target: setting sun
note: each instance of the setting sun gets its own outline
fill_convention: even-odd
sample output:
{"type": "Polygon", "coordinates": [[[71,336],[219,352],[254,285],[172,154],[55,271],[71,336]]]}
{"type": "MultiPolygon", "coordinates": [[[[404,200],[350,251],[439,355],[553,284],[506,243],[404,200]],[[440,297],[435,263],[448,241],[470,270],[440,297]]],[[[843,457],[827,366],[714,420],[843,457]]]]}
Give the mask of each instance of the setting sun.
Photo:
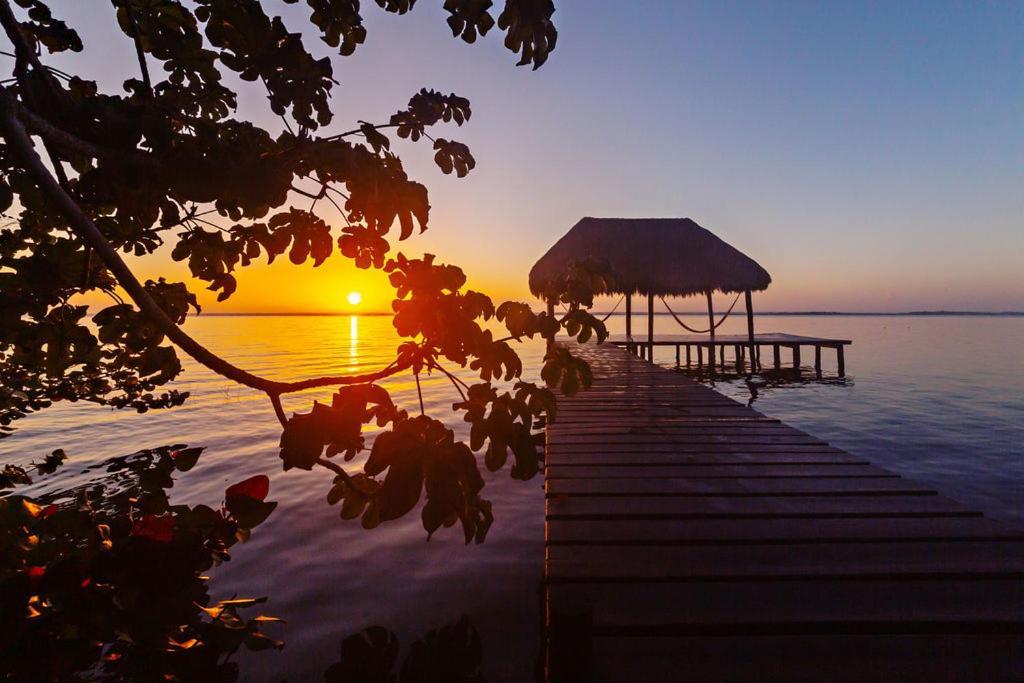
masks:
{"type": "Polygon", "coordinates": [[[347,300],[349,304],[354,306],[360,304],[362,300],[362,297],[361,293],[353,291],[347,295],[347,300]]]}

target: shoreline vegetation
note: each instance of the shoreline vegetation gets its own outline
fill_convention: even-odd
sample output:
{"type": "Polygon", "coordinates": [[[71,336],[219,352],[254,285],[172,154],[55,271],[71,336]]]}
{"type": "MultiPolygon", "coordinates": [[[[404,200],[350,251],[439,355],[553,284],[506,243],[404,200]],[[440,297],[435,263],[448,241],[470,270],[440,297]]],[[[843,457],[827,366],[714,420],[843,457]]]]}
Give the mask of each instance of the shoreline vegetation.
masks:
{"type": "MultiPolygon", "coordinates": [[[[758,311],[757,316],[847,316],[926,317],[1024,317],[1024,311],[965,311],[927,310],[925,311],[883,312],[806,311],[758,311]]],[[[354,315],[361,316],[390,316],[394,314],[389,311],[353,311],[349,312],[208,312],[201,315],[212,317],[345,317],[354,315]]],[[[623,316],[623,312],[594,311],[593,315],[600,316],[606,315],[623,316]]],[[[676,315],[706,315],[706,311],[679,311],[676,315]]],[[[666,312],[655,312],[655,316],[671,315],[666,312]]]]}

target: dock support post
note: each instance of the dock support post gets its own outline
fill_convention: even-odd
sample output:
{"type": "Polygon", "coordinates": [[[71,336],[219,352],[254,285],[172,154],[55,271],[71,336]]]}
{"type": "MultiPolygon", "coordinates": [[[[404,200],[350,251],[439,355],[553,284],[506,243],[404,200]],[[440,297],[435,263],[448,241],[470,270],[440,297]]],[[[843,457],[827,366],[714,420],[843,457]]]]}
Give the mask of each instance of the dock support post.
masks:
{"type": "Polygon", "coordinates": [[[781,365],[780,352],[780,344],[773,344],[773,361],[775,369],[779,369],[781,365]]]}
{"type": "Polygon", "coordinates": [[[648,295],[647,307],[648,311],[648,362],[653,363],[654,335],[654,303],[653,294],[651,291],[648,295]]]}
{"type": "Polygon", "coordinates": [[[747,316],[748,341],[750,349],[751,372],[756,371],[758,363],[757,352],[755,345],[754,326],[752,304],[752,294],[749,289],[744,291],[745,304],[747,316]]]}
{"type": "Polygon", "coordinates": [[[815,345],[815,367],[816,375],[820,378],[822,369],[821,364],[821,345],[815,345]]]}
{"type": "Polygon", "coordinates": [[[738,372],[742,372],[744,367],[745,361],[745,355],[744,348],[738,344],[734,346],[734,358],[736,367],[738,372]]]}
{"type": "Polygon", "coordinates": [[[799,344],[794,344],[792,347],[793,365],[794,369],[799,369],[801,366],[801,353],[799,344]]]}
{"type": "Polygon", "coordinates": [[[675,348],[676,364],[677,369],[681,367],[681,361],[680,357],[681,351],[681,345],[677,344],[675,348]]]}
{"type": "Polygon", "coordinates": [[[845,377],[845,370],[844,347],[841,343],[836,346],[837,354],[837,359],[838,373],[839,377],[845,377]]]}
{"type": "Polygon", "coordinates": [[[686,363],[687,367],[691,367],[691,346],[690,344],[686,344],[686,363]]]}
{"type": "Polygon", "coordinates": [[[702,345],[698,344],[696,345],[697,353],[697,364],[698,368],[703,368],[703,349],[702,345]]]}
{"type": "Polygon", "coordinates": [[[588,605],[575,601],[554,603],[549,595],[547,599],[547,645],[545,654],[547,675],[546,679],[552,683],[572,683],[592,680],[593,636],[593,619],[591,609],[588,605]]]}
{"type": "Polygon", "coordinates": [[[707,302],[709,325],[710,343],[708,348],[709,362],[709,367],[713,371],[715,367],[715,337],[714,314],[712,300],[712,294],[711,290],[707,290],[706,294],[707,302]]]}

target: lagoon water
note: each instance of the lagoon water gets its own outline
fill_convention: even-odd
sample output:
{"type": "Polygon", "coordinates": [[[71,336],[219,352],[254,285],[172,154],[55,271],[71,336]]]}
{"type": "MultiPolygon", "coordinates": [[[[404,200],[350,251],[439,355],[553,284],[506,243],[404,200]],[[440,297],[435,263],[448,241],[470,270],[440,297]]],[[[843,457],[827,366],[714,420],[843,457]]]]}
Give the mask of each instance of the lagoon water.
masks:
{"type": "MultiPolygon", "coordinates": [[[[13,436],[0,441],[0,462],[28,463],[60,446],[72,458],[63,470],[36,483],[27,493],[43,493],[78,485],[101,475],[89,465],[143,448],[178,442],[207,447],[196,468],[177,477],[171,502],[219,504],[226,486],[254,474],[267,473],[278,508],[248,541],[232,548],[233,559],[212,571],[212,596],[269,596],[264,610],[289,622],[272,633],[286,641],[285,650],[243,655],[243,680],[317,680],[338,655],[339,639],[372,624],[394,630],[403,645],[466,614],[481,634],[488,681],[530,680],[539,655],[539,587],[543,558],[543,494],[541,477],[525,482],[510,479],[507,470],[486,476],[484,495],[493,502],[496,520],[484,545],[464,546],[458,529],[441,530],[428,543],[417,512],[367,532],[357,522],[345,521],[324,500],[332,478],[328,472],[281,471],[276,449],[280,430],[265,396],[231,384],[188,361],[179,385],[193,394],[183,408],[140,415],[81,404],[65,404],[20,421],[13,436]]],[[[844,383],[810,381],[774,386],[739,379],[719,381],[716,387],[730,396],[896,472],[925,483],[998,519],[1024,520],[1024,317],[906,316],[766,316],[758,319],[758,330],[849,338],[844,383]]],[[[190,333],[234,363],[264,376],[291,379],[342,370],[359,373],[387,365],[397,342],[386,316],[202,316],[188,321],[190,333]]],[[[446,380],[432,377],[423,385],[426,408],[464,434],[464,424],[449,413],[456,394],[446,380]]],[[[417,403],[415,385],[408,376],[387,381],[397,400],[413,411],[417,403]]],[[[329,390],[287,397],[286,411],[307,411],[313,398],[328,398],[329,390]]],[[[543,346],[528,342],[521,348],[528,374],[537,375],[543,346]]],[[[656,317],[657,332],[679,332],[671,317],[656,317]]],[[[722,333],[742,332],[743,319],[728,319],[722,333]]],[[[667,348],[656,355],[657,361],[674,366],[674,353],[667,348]]],[[[834,375],[834,356],[824,351],[825,376],[834,375]]],[[[623,331],[622,315],[608,319],[611,331],[623,331]]]]}

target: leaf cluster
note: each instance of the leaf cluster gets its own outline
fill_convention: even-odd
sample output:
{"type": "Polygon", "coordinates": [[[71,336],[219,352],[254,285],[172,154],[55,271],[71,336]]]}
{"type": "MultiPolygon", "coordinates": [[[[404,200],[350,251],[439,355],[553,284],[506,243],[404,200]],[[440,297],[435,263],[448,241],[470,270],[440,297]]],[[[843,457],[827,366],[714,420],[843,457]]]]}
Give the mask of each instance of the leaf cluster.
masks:
{"type": "MultiPolygon", "coordinates": [[[[0,499],[0,626],[6,636],[0,644],[0,674],[17,680],[38,680],[44,671],[47,679],[66,680],[85,675],[100,680],[179,681],[199,680],[236,681],[238,670],[226,657],[243,646],[253,651],[282,646],[263,632],[263,626],[277,618],[242,614],[265,599],[236,598],[215,602],[208,593],[206,571],[229,558],[229,547],[246,538],[277,504],[264,501],[268,490],[265,477],[255,477],[228,488],[221,507],[172,505],[166,497],[175,473],[191,470],[203,449],[178,445],[143,451],[97,466],[107,470],[104,480],[39,500],[15,494],[0,499]]],[[[65,460],[64,452],[54,453],[37,466],[43,472],[65,460]]]]}
{"type": "Polygon", "coordinates": [[[341,505],[342,519],[360,518],[367,529],[411,512],[426,494],[421,518],[428,535],[460,522],[466,542],[482,542],[493,520],[490,503],[480,497],[483,481],[474,452],[483,452],[483,463],[491,472],[504,468],[512,455],[511,477],[527,480],[539,473],[541,455],[534,428],[556,419],[556,397],[550,386],[570,395],[591,383],[590,367],[566,348],[551,343],[542,374],[548,388],[520,380],[523,365],[510,344],[511,340],[540,336],[551,341],[562,328],[582,338],[595,330],[601,340],[607,334],[602,324],[572,301],[570,314],[559,318],[550,313],[535,313],[525,304],[507,301],[495,306],[488,296],[464,288],[467,279],[460,268],[435,262],[434,255],[412,260],[401,254],[384,265],[396,294],[394,324],[399,335],[413,339],[399,346],[395,366],[415,373],[439,372],[448,376],[461,399],[452,405],[470,426],[469,444],[456,440],[454,431],[438,420],[424,415],[413,417],[396,406],[383,386],[370,384],[347,387],[336,394],[330,406],[316,402],[309,413],[296,413],[285,425],[280,447],[285,466],[309,469],[340,452],[349,460],[365,448],[363,425],[391,428],[377,434],[362,472],[338,471],[327,502],[341,505]],[[474,372],[479,381],[470,385],[443,368],[449,362],[474,372]],[[487,321],[502,323],[510,336],[498,339],[487,321]],[[512,381],[510,390],[501,386],[512,381]]]}
{"type": "MultiPolygon", "coordinates": [[[[282,421],[281,456],[284,468],[327,467],[337,476],[331,495],[346,517],[359,516],[371,527],[411,511],[424,496],[423,522],[428,533],[460,523],[467,541],[482,541],[493,518],[473,452],[482,452],[486,467],[501,470],[512,455],[511,475],[526,480],[540,470],[534,428],[555,416],[554,387],[569,394],[590,383],[587,365],[564,350],[550,352],[542,375],[547,387],[522,381],[523,364],[512,343],[541,336],[551,345],[562,330],[582,341],[605,338],[604,326],[585,310],[607,284],[599,270],[580,265],[556,283],[553,297],[568,313],[535,312],[524,302],[496,302],[466,287],[465,272],[428,254],[418,259],[391,253],[393,244],[429,227],[430,207],[426,187],[408,176],[396,149],[398,141],[429,140],[440,171],[465,177],[476,165],[466,144],[432,134],[435,126],[463,126],[473,115],[468,99],[423,87],[383,124],[360,121],[353,129],[334,133],[334,63],[311,50],[302,34],[260,0],[111,0],[118,27],[140,54],[141,72],[125,80],[121,92],[104,92],[93,81],[45,66],[35,49],[81,50],[79,37],[38,0],[18,0],[26,17],[7,35],[18,45],[10,83],[0,94],[26,130],[40,138],[58,184],[111,248],[143,258],[164,247],[222,301],[235,294],[238,269],[286,254],[291,263],[320,265],[339,254],[361,268],[382,268],[395,291],[393,324],[402,341],[380,379],[399,372],[442,373],[451,381],[472,434],[464,444],[434,416],[409,417],[378,383],[341,379],[332,400],[286,419],[279,402],[283,384],[245,374],[244,381],[268,391],[282,421]],[[238,98],[227,75],[262,92],[284,127],[278,132],[234,116],[238,98]],[[348,460],[367,447],[362,429],[373,422],[379,430],[363,473],[349,474],[331,458],[340,453],[348,460]],[[471,374],[472,387],[454,372],[471,374]]],[[[144,411],[180,405],[188,394],[165,387],[181,373],[179,329],[144,311],[158,309],[177,327],[200,307],[184,283],[150,280],[130,303],[121,300],[110,255],[97,255],[74,222],[6,140],[0,148],[0,208],[17,219],[0,230],[0,431],[14,420],[64,399],[144,411]],[[115,301],[96,313],[72,299],[98,291],[115,301]]],[[[556,42],[551,0],[507,0],[495,19],[490,0],[445,0],[452,33],[470,43],[496,26],[523,64],[542,65],[556,42]]],[[[325,44],[348,56],[367,38],[358,0],[306,0],[311,25],[325,44]]],[[[415,0],[377,0],[383,10],[404,15],[415,0]]],[[[251,505],[234,513],[255,520],[264,510],[251,505]]]]}
{"type": "Polygon", "coordinates": [[[326,683],[425,683],[429,681],[444,681],[448,683],[484,683],[485,679],[480,671],[483,655],[483,650],[480,635],[465,616],[456,621],[430,631],[410,645],[408,652],[399,666],[399,641],[394,633],[380,626],[372,626],[341,640],[339,661],[329,666],[325,673],[326,683]]]}

